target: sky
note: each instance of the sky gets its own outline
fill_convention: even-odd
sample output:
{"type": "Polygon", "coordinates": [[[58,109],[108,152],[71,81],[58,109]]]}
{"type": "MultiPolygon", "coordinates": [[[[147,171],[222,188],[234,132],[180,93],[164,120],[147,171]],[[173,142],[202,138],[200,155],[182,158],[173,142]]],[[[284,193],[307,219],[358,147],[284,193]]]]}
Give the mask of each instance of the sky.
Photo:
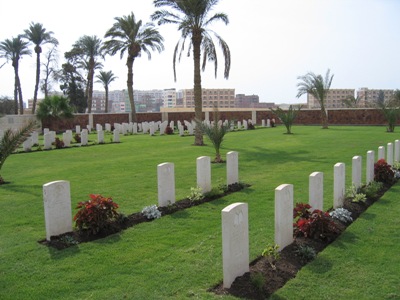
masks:
{"type": "MultiPolygon", "coordinates": [[[[306,96],[296,98],[298,77],[310,72],[324,75],[329,68],[334,76],[331,88],[341,88],[400,89],[400,0],[220,0],[213,13],[224,12],[229,16],[229,24],[214,23],[210,28],[221,36],[229,45],[231,54],[231,68],[228,80],[224,79],[223,72],[224,65],[222,51],[217,52],[219,61],[217,78],[214,77],[214,65],[209,63],[202,75],[202,88],[235,88],[235,94],[258,95],[261,102],[290,103],[306,102],[306,96]]],[[[31,22],[40,23],[58,39],[59,67],[64,61],[64,55],[82,35],[96,36],[104,40],[104,34],[115,22],[114,18],[128,15],[132,12],[145,23],[150,21],[150,16],[155,10],[152,0],[78,1],[57,2],[50,0],[4,1],[0,10],[0,41],[14,37],[28,29],[31,22]]],[[[169,24],[158,27],[164,39],[165,50],[161,53],[153,52],[150,61],[145,53],[133,63],[134,89],[140,90],[173,88],[180,89],[193,88],[193,57],[184,55],[177,65],[177,82],[174,81],[172,63],[174,48],[180,37],[176,25],[169,24]]],[[[31,57],[25,56],[20,61],[20,77],[24,101],[33,98],[35,79],[36,60],[34,52],[31,57]]],[[[110,90],[126,89],[127,70],[125,55],[121,60],[118,52],[114,57],[106,56],[103,71],[111,70],[119,78],[110,85],[110,90]]],[[[14,72],[10,61],[0,69],[0,96],[13,97],[14,72]]],[[[101,83],[95,83],[94,89],[103,90],[101,83]]],[[[0,59],[0,67],[6,60],[0,59]]]]}

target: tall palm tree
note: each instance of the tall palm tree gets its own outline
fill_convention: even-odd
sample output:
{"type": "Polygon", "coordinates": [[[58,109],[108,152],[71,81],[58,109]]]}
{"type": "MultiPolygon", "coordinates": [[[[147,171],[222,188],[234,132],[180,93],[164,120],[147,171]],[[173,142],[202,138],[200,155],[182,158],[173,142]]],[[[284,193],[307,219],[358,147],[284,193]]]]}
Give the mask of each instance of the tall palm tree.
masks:
{"type": "Polygon", "coordinates": [[[40,65],[41,67],[40,59],[40,55],[42,52],[42,45],[47,44],[51,44],[57,46],[59,41],[51,35],[55,34],[51,31],[46,31],[42,24],[36,23],[31,22],[29,28],[24,31],[26,33],[22,36],[35,45],[34,50],[36,54],[36,79],[34,93],[32,109],[32,114],[34,114],[36,109],[37,97],[39,87],[40,77],[40,65]]]}
{"type": "Polygon", "coordinates": [[[105,90],[105,113],[108,113],[108,98],[109,86],[111,82],[112,82],[119,77],[117,77],[115,76],[112,71],[100,71],[100,74],[95,77],[99,79],[95,82],[99,82],[102,83],[105,90]]]}
{"type": "Polygon", "coordinates": [[[94,74],[95,70],[99,65],[99,61],[97,60],[99,57],[104,58],[103,54],[102,41],[96,36],[91,36],[83,35],[73,46],[73,50],[80,54],[81,59],[81,63],[86,67],[88,71],[87,80],[87,97],[88,113],[91,113],[92,103],[94,74]]]}
{"type": "MultiPolygon", "coordinates": [[[[185,48],[185,43],[189,38],[190,42],[187,55],[190,55],[191,48],[193,49],[194,71],[194,88],[195,118],[202,121],[202,92],[200,66],[201,52],[203,56],[202,61],[202,71],[204,71],[207,60],[214,63],[216,77],[217,73],[217,56],[215,44],[210,33],[214,34],[222,50],[225,61],[224,78],[228,79],[230,70],[231,60],[230,51],[226,42],[217,34],[207,27],[217,21],[222,21],[226,26],[229,22],[228,17],[225,13],[216,13],[210,16],[212,11],[220,0],[154,0],[153,2],[156,8],[166,7],[171,9],[171,11],[163,10],[156,11],[152,16],[152,20],[158,20],[158,25],[172,23],[178,25],[178,30],[181,31],[181,38],[176,45],[173,57],[173,63],[174,77],[176,82],[176,72],[175,65],[177,55],[179,51],[179,60],[185,48]]],[[[203,145],[203,138],[201,130],[196,130],[195,135],[195,145],[203,145]]]]}
{"type": "Polygon", "coordinates": [[[110,29],[106,33],[104,38],[111,38],[103,43],[108,54],[113,55],[120,51],[120,59],[127,51],[127,59],[126,64],[128,69],[127,80],[127,86],[131,109],[131,116],[132,122],[137,122],[134,102],[133,89],[133,64],[135,59],[141,56],[142,51],[148,55],[148,59],[151,60],[151,54],[150,50],[161,52],[164,48],[163,42],[164,40],[157,29],[155,28],[153,23],[142,24],[141,20],[136,21],[134,14],[131,12],[129,16],[117,17],[115,19],[116,21],[110,29]]]}
{"type": "Polygon", "coordinates": [[[14,109],[14,113],[18,115],[18,98],[19,100],[19,108],[20,114],[23,114],[23,102],[21,84],[19,76],[19,60],[25,55],[31,55],[31,50],[28,49],[29,42],[23,40],[21,36],[11,38],[7,39],[1,42],[0,43],[0,58],[6,58],[7,61],[11,60],[14,71],[15,76],[14,87],[14,98],[15,104],[14,109]]]}
{"type": "MultiPolygon", "coordinates": [[[[38,124],[34,121],[30,121],[30,122],[23,126],[19,130],[15,131],[11,129],[7,129],[0,140],[0,171],[6,159],[23,143],[36,128],[38,124]]],[[[0,184],[4,183],[3,179],[0,175],[0,184]]]]}
{"type": "Polygon", "coordinates": [[[307,93],[315,97],[320,106],[321,112],[322,129],[328,129],[328,118],[327,113],[325,107],[326,98],[330,88],[334,75],[330,75],[330,70],[328,69],[324,79],[321,75],[317,75],[309,71],[305,76],[299,76],[298,79],[302,81],[297,84],[298,90],[297,98],[307,93]]]}

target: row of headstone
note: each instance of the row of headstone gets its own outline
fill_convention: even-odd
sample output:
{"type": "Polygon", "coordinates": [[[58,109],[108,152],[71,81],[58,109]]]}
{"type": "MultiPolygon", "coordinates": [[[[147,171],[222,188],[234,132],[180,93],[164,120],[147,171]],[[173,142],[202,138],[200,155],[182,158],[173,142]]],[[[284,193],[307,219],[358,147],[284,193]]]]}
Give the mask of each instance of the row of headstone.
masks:
{"type": "MultiPolygon", "coordinates": [[[[161,207],[167,206],[175,203],[175,186],[174,163],[167,162],[157,165],[158,191],[158,206],[161,207]]],[[[211,157],[203,156],[196,159],[197,186],[201,188],[203,194],[211,191],[211,157]]],[[[227,184],[228,186],[239,182],[238,159],[238,152],[234,151],[229,151],[226,156],[227,184]]]]}
{"type": "MultiPolygon", "coordinates": [[[[240,276],[249,271],[249,248],[248,225],[248,207],[247,203],[234,203],[224,208],[221,213],[222,231],[223,276],[223,284],[224,288],[229,288],[235,279],[240,276]]],[[[282,184],[275,189],[275,234],[274,241],[279,247],[279,252],[293,242],[293,223],[294,193],[292,184],[282,184]]],[[[309,203],[313,210],[316,209],[323,210],[323,172],[314,172],[309,175],[309,203]]],[[[345,163],[336,163],[334,166],[334,193],[333,208],[342,207],[345,199],[345,163]]],[[[352,184],[357,187],[361,187],[362,175],[362,156],[354,156],[352,159],[352,184]]],[[[372,182],[374,178],[374,172],[375,152],[371,150],[367,152],[366,161],[366,184],[372,182]]],[[[394,155],[394,160],[399,162],[400,152],[400,142],[396,139],[394,154],[392,143],[388,143],[388,163],[392,161],[394,155]]],[[[384,158],[385,153],[383,145],[378,148],[378,160],[384,158]]]]}

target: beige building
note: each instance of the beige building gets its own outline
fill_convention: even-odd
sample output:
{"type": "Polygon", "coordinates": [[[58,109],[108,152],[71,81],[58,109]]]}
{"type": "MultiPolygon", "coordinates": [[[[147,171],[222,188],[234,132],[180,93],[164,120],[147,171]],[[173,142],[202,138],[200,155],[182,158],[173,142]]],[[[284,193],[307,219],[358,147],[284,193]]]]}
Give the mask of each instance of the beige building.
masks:
{"type": "MultiPolygon", "coordinates": [[[[325,104],[326,109],[327,108],[345,108],[346,106],[343,101],[344,100],[348,97],[350,96],[354,97],[355,93],[355,89],[330,89],[328,92],[325,104]]],[[[309,108],[320,108],[320,105],[316,98],[310,94],[307,94],[307,103],[309,108]]]]}
{"type": "Polygon", "coordinates": [[[364,88],[360,88],[357,92],[357,97],[360,97],[360,102],[365,106],[369,106],[373,105],[377,102],[379,98],[383,98],[380,100],[385,101],[389,100],[392,96],[393,96],[395,91],[390,89],[369,89],[365,87],[364,88]]]}
{"type": "MultiPolygon", "coordinates": [[[[202,89],[202,96],[203,108],[211,108],[215,106],[219,108],[235,108],[235,89],[202,89]]],[[[185,108],[194,108],[194,94],[193,89],[182,89],[182,106],[185,108]]]]}

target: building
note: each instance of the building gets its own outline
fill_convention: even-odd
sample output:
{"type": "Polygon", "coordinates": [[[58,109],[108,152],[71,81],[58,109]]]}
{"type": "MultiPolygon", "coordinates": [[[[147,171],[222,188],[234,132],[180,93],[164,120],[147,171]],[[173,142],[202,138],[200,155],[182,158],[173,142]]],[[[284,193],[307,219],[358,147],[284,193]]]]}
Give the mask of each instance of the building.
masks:
{"type": "Polygon", "coordinates": [[[357,92],[357,97],[361,98],[360,99],[361,104],[362,103],[364,107],[373,106],[376,102],[380,101],[384,102],[390,100],[391,98],[394,94],[395,90],[387,89],[369,89],[365,87],[364,88],[360,88],[357,92]]]}
{"type": "Polygon", "coordinates": [[[260,96],[252,94],[254,95],[237,94],[235,98],[235,107],[238,108],[271,108],[275,107],[275,103],[260,103],[259,101],[259,97],[260,96]]]}
{"type": "MultiPolygon", "coordinates": [[[[216,106],[219,108],[235,108],[235,89],[202,89],[202,103],[203,108],[212,108],[216,106]]],[[[194,93],[193,89],[182,89],[182,107],[187,108],[195,108],[194,101],[194,93]]]]}
{"type": "Polygon", "coordinates": [[[177,95],[175,87],[170,89],[165,89],[164,92],[163,107],[166,108],[172,108],[177,106],[177,95]]]}
{"type": "MultiPolygon", "coordinates": [[[[355,89],[330,89],[328,92],[327,97],[325,100],[325,108],[343,108],[347,107],[344,102],[344,100],[350,96],[354,97],[355,93],[355,89]]],[[[312,95],[311,94],[307,94],[307,102],[308,108],[320,108],[320,105],[317,99],[312,95]]]]}

